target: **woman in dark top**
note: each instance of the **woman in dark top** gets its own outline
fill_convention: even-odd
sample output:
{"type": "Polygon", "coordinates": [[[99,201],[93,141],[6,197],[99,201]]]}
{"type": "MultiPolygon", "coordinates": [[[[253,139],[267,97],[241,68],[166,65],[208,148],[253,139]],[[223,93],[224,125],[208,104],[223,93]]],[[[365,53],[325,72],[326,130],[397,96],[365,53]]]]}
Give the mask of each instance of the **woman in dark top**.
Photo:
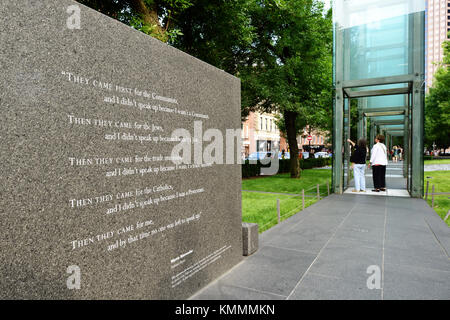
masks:
{"type": "Polygon", "coordinates": [[[365,192],[365,172],[366,164],[367,144],[366,139],[362,138],[358,140],[356,146],[354,142],[349,139],[347,141],[354,147],[354,151],[351,156],[350,160],[352,169],[354,170],[355,189],[352,190],[352,192],[365,192]]]}

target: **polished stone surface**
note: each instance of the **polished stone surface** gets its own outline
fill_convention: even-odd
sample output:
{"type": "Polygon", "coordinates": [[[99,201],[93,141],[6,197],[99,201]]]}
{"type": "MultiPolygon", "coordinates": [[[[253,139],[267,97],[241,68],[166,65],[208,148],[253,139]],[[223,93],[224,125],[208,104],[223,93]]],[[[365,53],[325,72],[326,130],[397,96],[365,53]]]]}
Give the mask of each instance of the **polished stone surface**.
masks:
{"type": "MultiPolygon", "coordinates": [[[[196,167],[176,167],[169,158],[178,141],[167,141],[175,129],[183,128],[194,138],[194,126],[201,124],[203,132],[214,127],[224,136],[226,129],[240,129],[240,82],[237,78],[110,18],[71,0],[23,0],[0,2],[0,99],[2,123],[0,127],[2,173],[0,179],[0,214],[1,218],[0,249],[0,299],[171,299],[186,298],[240,262],[242,258],[241,199],[241,169],[237,164],[196,167]],[[80,7],[80,29],[68,29],[76,11],[68,10],[73,5],[80,7]]],[[[198,150],[195,143],[191,155],[198,150]]]]}
{"type": "Polygon", "coordinates": [[[243,247],[243,254],[244,256],[248,256],[254,253],[258,250],[259,239],[258,224],[254,223],[242,223],[242,227],[243,247]]]}

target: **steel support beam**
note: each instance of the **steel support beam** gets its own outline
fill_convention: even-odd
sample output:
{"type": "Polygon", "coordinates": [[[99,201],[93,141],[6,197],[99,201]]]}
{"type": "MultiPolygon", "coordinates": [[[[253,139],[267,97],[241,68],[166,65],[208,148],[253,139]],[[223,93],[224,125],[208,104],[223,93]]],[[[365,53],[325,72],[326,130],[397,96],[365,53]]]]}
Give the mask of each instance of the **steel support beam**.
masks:
{"type": "Polygon", "coordinates": [[[344,172],[348,173],[347,174],[346,179],[344,186],[344,191],[349,186],[350,182],[351,175],[350,172],[350,163],[351,151],[350,144],[346,140],[351,138],[351,106],[350,99],[345,99],[344,104],[347,107],[343,109],[347,110],[346,111],[347,124],[345,137],[344,142],[345,161],[344,164],[345,168],[344,172]]]}
{"type": "Polygon", "coordinates": [[[375,123],[380,126],[385,125],[402,125],[404,124],[404,120],[402,119],[394,120],[373,120],[374,122],[375,123]]]}
{"type": "MultiPolygon", "coordinates": [[[[410,139],[411,139],[409,131],[409,121],[410,99],[410,95],[407,95],[405,98],[407,105],[406,111],[404,119],[404,132],[403,153],[403,175],[407,180],[408,182],[409,159],[410,161],[409,151],[410,139]]],[[[408,183],[407,181],[407,183],[407,188],[409,192],[408,183]]]]}
{"type": "Polygon", "coordinates": [[[373,121],[371,121],[370,128],[370,134],[369,132],[370,142],[369,140],[370,149],[372,149],[372,147],[373,147],[376,134],[375,129],[375,125],[373,121]]]}
{"type": "Polygon", "coordinates": [[[399,128],[401,127],[397,128],[395,126],[395,128],[387,126],[380,126],[384,129],[385,129],[390,132],[400,131],[404,131],[405,128],[403,127],[399,128]]]}
{"type": "Polygon", "coordinates": [[[404,129],[399,129],[393,130],[387,129],[387,132],[390,133],[403,133],[404,131],[404,129]]]}
{"type": "Polygon", "coordinates": [[[367,141],[368,136],[367,132],[368,118],[366,117],[364,117],[364,127],[363,136],[367,141]]]}
{"type": "Polygon", "coordinates": [[[363,138],[364,136],[364,115],[363,111],[362,111],[366,102],[366,99],[359,99],[358,104],[358,116],[357,135],[357,139],[363,138]]]}
{"type": "Polygon", "coordinates": [[[407,106],[401,106],[399,107],[387,107],[369,108],[364,108],[361,110],[365,113],[374,113],[381,112],[392,111],[405,112],[405,108],[406,110],[407,106]]]}
{"type": "MultiPolygon", "coordinates": [[[[344,94],[344,108],[347,112],[344,116],[344,122],[347,118],[347,124],[346,131],[344,137],[344,176],[343,193],[347,187],[348,188],[350,180],[350,158],[351,150],[350,145],[346,140],[351,138],[351,103],[350,99],[346,99],[344,94]],[[347,174],[345,177],[345,173],[347,174]]],[[[350,69],[351,64],[350,43],[350,33],[345,31],[344,36],[343,46],[344,64],[344,75],[343,79],[347,79],[350,78],[351,68],[350,69]]]]}
{"type": "Polygon", "coordinates": [[[394,130],[387,128],[387,130],[386,128],[387,132],[392,133],[403,133],[404,131],[404,129],[394,129],[394,130]]]}
{"type": "Polygon", "coordinates": [[[399,76],[392,76],[375,78],[358,80],[348,80],[344,82],[343,88],[364,87],[380,85],[384,85],[404,83],[408,83],[413,81],[414,77],[411,75],[401,75],[399,76]]]}
{"type": "Polygon", "coordinates": [[[405,114],[405,107],[387,107],[385,108],[366,108],[362,110],[362,111],[366,117],[375,117],[384,116],[397,115],[401,115],[405,114]]]}
{"type": "Polygon", "coordinates": [[[352,91],[348,89],[344,89],[344,91],[347,97],[352,98],[370,97],[375,96],[391,95],[402,94],[407,94],[411,91],[409,87],[405,87],[403,88],[381,89],[362,91],[352,91]]]}
{"type": "Polygon", "coordinates": [[[343,133],[344,105],[343,78],[343,71],[343,29],[338,25],[336,25],[335,60],[335,89],[333,117],[333,152],[332,175],[332,188],[335,193],[342,194],[344,190],[343,189],[343,133]]]}
{"type": "Polygon", "coordinates": [[[412,145],[411,149],[412,155],[412,161],[411,165],[412,169],[411,194],[412,197],[421,198],[423,197],[424,172],[423,163],[423,153],[424,145],[423,141],[424,129],[424,66],[425,62],[424,53],[424,31],[422,27],[425,25],[424,16],[416,14],[413,19],[413,46],[414,50],[413,63],[414,80],[412,89],[412,145]]]}
{"type": "Polygon", "coordinates": [[[388,116],[403,115],[404,113],[404,111],[399,112],[397,111],[388,111],[384,112],[379,112],[375,113],[369,112],[371,113],[365,113],[366,118],[367,117],[374,118],[384,116],[388,116]]]}
{"type": "Polygon", "coordinates": [[[392,148],[390,142],[391,138],[388,132],[385,132],[385,144],[387,149],[388,155],[388,159],[390,156],[390,152],[389,152],[392,148]]]}

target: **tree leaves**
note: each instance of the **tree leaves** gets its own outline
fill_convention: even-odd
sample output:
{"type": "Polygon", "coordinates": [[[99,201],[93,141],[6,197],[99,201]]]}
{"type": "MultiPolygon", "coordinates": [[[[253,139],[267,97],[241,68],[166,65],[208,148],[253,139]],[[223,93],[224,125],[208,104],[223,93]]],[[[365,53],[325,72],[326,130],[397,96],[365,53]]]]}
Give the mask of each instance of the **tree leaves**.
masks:
{"type": "Polygon", "coordinates": [[[435,143],[439,147],[447,148],[450,144],[450,137],[449,133],[450,123],[450,41],[445,41],[443,45],[444,51],[444,57],[442,62],[436,73],[432,88],[430,88],[429,93],[426,97],[425,112],[425,135],[424,139],[426,145],[431,146],[435,143]]]}
{"type": "Polygon", "coordinates": [[[120,0],[77,0],[77,1],[116,19],[142,32],[158,39],[164,42],[168,42],[172,41],[177,37],[181,35],[181,30],[172,24],[173,17],[177,15],[192,6],[192,0],[120,0]]]}

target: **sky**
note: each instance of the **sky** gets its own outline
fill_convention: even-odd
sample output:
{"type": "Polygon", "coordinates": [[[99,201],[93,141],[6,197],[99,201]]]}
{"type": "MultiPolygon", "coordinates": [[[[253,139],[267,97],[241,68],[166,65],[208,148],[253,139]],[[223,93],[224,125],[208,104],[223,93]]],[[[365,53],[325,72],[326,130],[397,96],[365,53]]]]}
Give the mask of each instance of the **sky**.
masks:
{"type": "Polygon", "coordinates": [[[320,0],[325,3],[325,9],[328,10],[330,8],[331,4],[330,5],[331,0],[320,0]]]}

